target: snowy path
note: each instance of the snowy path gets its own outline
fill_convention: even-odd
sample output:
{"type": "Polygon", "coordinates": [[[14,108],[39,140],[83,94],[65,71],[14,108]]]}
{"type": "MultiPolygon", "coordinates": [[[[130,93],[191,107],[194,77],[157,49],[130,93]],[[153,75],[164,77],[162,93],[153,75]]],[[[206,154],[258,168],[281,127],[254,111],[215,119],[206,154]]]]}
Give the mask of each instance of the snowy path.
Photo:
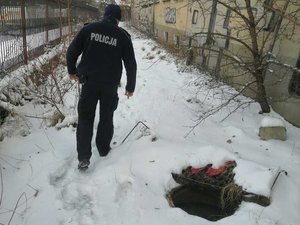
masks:
{"type": "MultiPolygon", "coordinates": [[[[287,142],[275,141],[263,141],[258,138],[257,131],[263,115],[256,114],[259,109],[256,104],[232,114],[226,121],[220,122],[227,109],[217,114],[198,126],[193,133],[186,137],[195,118],[196,113],[217,101],[198,103],[208,96],[208,89],[199,90],[193,81],[197,78],[207,82],[204,76],[194,73],[182,73],[177,71],[175,60],[153,42],[145,39],[141,36],[133,35],[134,44],[138,65],[137,88],[134,97],[128,100],[124,94],[125,77],[123,75],[122,86],[119,90],[120,101],[115,116],[115,130],[113,150],[106,158],[100,158],[94,143],[90,169],[84,172],[78,172],[75,148],[75,129],[70,127],[59,130],[44,127],[42,121],[31,120],[32,133],[27,137],[12,137],[0,142],[0,160],[3,177],[3,199],[0,210],[0,224],[7,224],[12,219],[10,225],[122,225],[171,225],[206,225],[210,224],[251,225],[282,225],[289,224],[296,225],[300,220],[298,213],[300,209],[299,181],[300,149],[300,130],[286,123],[289,136],[287,142]],[[266,208],[250,203],[243,203],[240,208],[234,215],[214,223],[201,218],[189,215],[179,209],[170,207],[164,196],[175,185],[170,172],[179,172],[188,165],[200,167],[212,162],[216,168],[228,160],[236,160],[238,164],[236,171],[236,181],[251,191],[260,194],[270,194],[270,187],[278,168],[288,171],[288,176],[282,175],[272,193],[272,204],[266,208]],[[138,121],[142,121],[150,127],[150,133],[141,131],[142,126],[138,127],[122,145],[121,142],[138,121]],[[27,201],[22,197],[15,213],[12,212],[22,192],[26,193],[27,201]],[[196,99],[188,103],[187,99],[196,99]]],[[[32,112],[40,108],[33,108],[29,105],[23,108],[32,112]]],[[[272,116],[280,117],[273,112],[272,116]]]]}

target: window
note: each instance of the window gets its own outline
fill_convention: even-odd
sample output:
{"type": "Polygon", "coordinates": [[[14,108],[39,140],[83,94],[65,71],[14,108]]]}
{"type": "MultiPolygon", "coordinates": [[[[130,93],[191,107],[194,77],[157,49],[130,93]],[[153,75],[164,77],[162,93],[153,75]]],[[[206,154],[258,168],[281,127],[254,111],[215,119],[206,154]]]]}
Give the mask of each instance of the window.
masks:
{"type": "Polygon", "coordinates": [[[280,18],[280,14],[273,11],[270,19],[266,28],[263,29],[266,31],[273,32],[275,29],[278,22],[280,18]]]}
{"type": "Polygon", "coordinates": [[[189,49],[192,45],[192,37],[189,37],[188,44],[189,49]]]}
{"type": "Polygon", "coordinates": [[[158,29],[155,29],[154,34],[154,35],[157,39],[158,36],[158,32],[159,34],[158,29]]]}
{"type": "MultiPolygon", "coordinates": [[[[300,73],[299,71],[295,71],[292,76],[289,87],[289,90],[290,94],[300,96],[300,73]]],[[[296,66],[297,69],[300,70],[300,53],[299,55],[296,66]]]]}
{"type": "Polygon", "coordinates": [[[290,88],[289,92],[294,95],[300,96],[300,72],[294,72],[294,73],[290,82],[290,86],[289,90],[290,88]]]}
{"type": "Polygon", "coordinates": [[[273,5],[274,0],[265,0],[264,2],[264,6],[267,7],[272,7],[273,5]]]}
{"type": "Polygon", "coordinates": [[[169,7],[165,9],[165,22],[171,24],[175,24],[176,22],[176,8],[171,8],[169,7]]]}
{"type": "Polygon", "coordinates": [[[180,41],[180,37],[178,35],[174,35],[174,46],[177,48],[179,48],[180,41]]]}
{"type": "Polygon", "coordinates": [[[264,1],[264,5],[266,12],[266,14],[269,19],[266,24],[268,25],[263,29],[266,31],[273,32],[275,29],[277,24],[280,19],[280,14],[275,11],[271,8],[273,8],[274,0],[266,0],[264,1]]]}
{"type": "Polygon", "coordinates": [[[224,48],[227,49],[229,48],[230,41],[231,31],[230,29],[227,29],[227,35],[224,48]]]}
{"type": "Polygon", "coordinates": [[[230,17],[231,13],[231,9],[227,9],[226,15],[224,20],[223,27],[223,28],[227,29],[229,26],[230,17]]]}
{"type": "Polygon", "coordinates": [[[164,38],[167,43],[168,41],[168,32],[164,32],[164,38]]]}
{"type": "Polygon", "coordinates": [[[198,15],[199,11],[198,10],[194,10],[193,13],[192,20],[192,24],[197,24],[198,19],[198,15]]]}

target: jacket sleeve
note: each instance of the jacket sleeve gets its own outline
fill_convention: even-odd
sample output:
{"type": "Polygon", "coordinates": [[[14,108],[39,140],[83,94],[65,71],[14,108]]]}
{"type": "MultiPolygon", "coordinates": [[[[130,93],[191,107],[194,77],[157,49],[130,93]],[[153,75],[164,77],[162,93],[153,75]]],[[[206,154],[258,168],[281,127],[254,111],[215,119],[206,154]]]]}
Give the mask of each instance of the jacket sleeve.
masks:
{"type": "Polygon", "coordinates": [[[126,71],[127,81],[126,87],[125,87],[127,91],[132,92],[134,92],[136,83],[136,77],[137,65],[134,52],[133,45],[129,35],[124,35],[126,36],[125,40],[125,44],[123,50],[122,57],[126,71]]]}
{"type": "Polygon", "coordinates": [[[66,55],[67,67],[69,75],[70,74],[76,74],[77,72],[76,64],[78,59],[78,58],[83,51],[84,43],[84,31],[82,28],[73,40],[68,48],[66,55]]]}

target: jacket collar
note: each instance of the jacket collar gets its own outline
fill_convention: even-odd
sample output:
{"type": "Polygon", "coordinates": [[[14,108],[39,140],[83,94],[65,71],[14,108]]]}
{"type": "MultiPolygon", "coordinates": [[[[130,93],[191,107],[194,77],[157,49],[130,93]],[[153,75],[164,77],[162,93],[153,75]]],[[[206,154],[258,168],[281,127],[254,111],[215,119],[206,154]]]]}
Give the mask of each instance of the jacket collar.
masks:
{"type": "Polygon", "coordinates": [[[113,24],[113,25],[117,25],[118,23],[117,19],[111,16],[105,16],[102,21],[106,23],[113,24]]]}

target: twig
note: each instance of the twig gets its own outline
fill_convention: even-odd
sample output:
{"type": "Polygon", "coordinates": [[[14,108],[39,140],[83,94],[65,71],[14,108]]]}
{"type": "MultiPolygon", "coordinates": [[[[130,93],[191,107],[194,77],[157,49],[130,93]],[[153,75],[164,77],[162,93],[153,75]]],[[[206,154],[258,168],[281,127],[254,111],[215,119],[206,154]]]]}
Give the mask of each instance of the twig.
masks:
{"type": "MultiPolygon", "coordinates": [[[[233,101],[240,96],[243,91],[250,85],[253,83],[257,82],[255,81],[251,81],[253,82],[248,82],[243,88],[236,93],[230,98],[223,103],[211,109],[206,115],[199,118],[197,123],[191,127],[190,131],[183,137],[187,138],[194,130],[194,129],[206,119],[215,114],[225,107],[227,106],[233,101]]],[[[235,112],[238,109],[234,110],[231,113],[235,112]]],[[[245,103],[239,103],[242,105],[245,103]]],[[[237,108],[241,107],[239,106],[235,107],[237,108]]],[[[226,119],[227,117],[223,118],[226,119]]]]}
{"type": "Polygon", "coordinates": [[[55,151],[55,147],[54,146],[50,140],[50,139],[45,130],[46,129],[43,129],[44,133],[47,138],[48,142],[49,142],[53,150],[55,151]]]}
{"type": "MultiPolygon", "coordinates": [[[[26,198],[26,201],[19,203],[17,207],[18,208],[22,206],[26,203],[27,206],[27,202],[33,198],[34,197],[36,196],[34,194],[28,198],[26,198]]],[[[2,212],[4,211],[0,212],[0,215],[6,214],[11,212],[14,210],[5,210],[7,211],[2,212]]],[[[18,214],[20,214],[19,212],[18,214]]]]}
{"type": "Polygon", "coordinates": [[[141,69],[144,70],[148,70],[149,69],[154,65],[162,59],[160,58],[157,59],[157,60],[153,62],[150,66],[145,69],[141,69]]]}
{"type": "Polygon", "coordinates": [[[58,84],[58,82],[56,78],[53,74],[54,73],[50,73],[51,77],[54,81],[60,100],[60,103],[63,104],[63,98],[61,90],[58,84]]]}
{"type": "Polygon", "coordinates": [[[27,184],[27,186],[28,186],[34,190],[35,192],[36,193],[32,196],[36,197],[37,197],[37,196],[39,192],[39,190],[32,187],[31,185],[27,184]]]}
{"type": "Polygon", "coordinates": [[[25,117],[39,119],[48,119],[46,117],[32,116],[28,115],[24,115],[25,117]]]}
{"type": "Polygon", "coordinates": [[[2,160],[12,167],[19,170],[20,168],[15,166],[6,160],[1,157],[0,158],[2,160]]]}
{"type": "Polygon", "coordinates": [[[242,103],[236,107],[234,108],[236,109],[234,109],[226,116],[220,121],[223,122],[231,115],[240,108],[244,105],[248,104],[248,105],[252,103],[254,101],[248,101],[243,103],[242,103]]]}
{"type": "Polygon", "coordinates": [[[26,202],[26,210],[27,208],[27,197],[25,192],[23,192],[20,197],[19,197],[17,202],[15,206],[12,214],[10,219],[8,223],[8,225],[10,225],[11,222],[16,211],[16,210],[18,207],[19,202],[24,195],[26,202]]]}
{"type": "Polygon", "coordinates": [[[30,160],[21,159],[8,155],[1,153],[3,154],[0,154],[1,155],[8,158],[18,161],[22,161],[29,162],[30,160]]]}
{"type": "Polygon", "coordinates": [[[35,146],[44,152],[47,152],[47,150],[43,149],[43,148],[36,144],[35,145],[35,146]]]}

